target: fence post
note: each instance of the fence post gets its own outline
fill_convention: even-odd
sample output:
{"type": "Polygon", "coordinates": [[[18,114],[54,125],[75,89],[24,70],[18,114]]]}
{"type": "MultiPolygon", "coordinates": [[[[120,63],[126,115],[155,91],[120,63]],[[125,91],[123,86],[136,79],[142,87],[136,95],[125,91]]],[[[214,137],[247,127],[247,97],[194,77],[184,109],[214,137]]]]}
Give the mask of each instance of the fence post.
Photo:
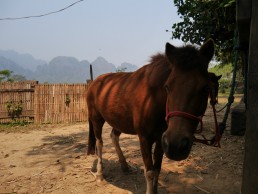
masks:
{"type": "Polygon", "coordinates": [[[93,81],[93,75],[92,64],[90,64],[90,73],[91,81],[93,81]]]}

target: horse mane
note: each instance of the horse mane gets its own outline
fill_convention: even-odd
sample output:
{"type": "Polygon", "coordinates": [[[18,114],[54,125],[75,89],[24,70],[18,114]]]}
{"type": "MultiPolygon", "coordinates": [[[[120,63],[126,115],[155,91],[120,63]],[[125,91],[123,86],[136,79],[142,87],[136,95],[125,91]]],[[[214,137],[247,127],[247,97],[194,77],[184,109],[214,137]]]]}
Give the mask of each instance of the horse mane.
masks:
{"type": "Polygon", "coordinates": [[[191,71],[195,69],[200,69],[202,72],[207,73],[207,66],[205,65],[205,61],[204,57],[200,54],[199,50],[194,46],[190,45],[185,45],[187,46],[180,47],[176,47],[173,51],[172,53],[167,53],[171,56],[167,56],[164,54],[158,53],[155,55],[151,56],[150,61],[150,63],[146,66],[148,66],[149,78],[149,82],[151,86],[159,86],[165,83],[165,82],[171,71],[171,66],[175,66],[179,69],[184,72],[191,71]]]}
{"type": "Polygon", "coordinates": [[[171,71],[169,62],[167,58],[164,54],[158,53],[158,54],[151,56],[151,58],[150,62],[147,66],[147,71],[149,75],[148,78],[148,82],[151,87],[159,87],[163,85],[167,79],[171,71]]]}
{"type": "Polygon", "coordinates": [[[158,53],[156,54],[151,56],[150,64],[155,65],[155,64],[164,63],[168,63],[167,59],[165,55],[166,54],[158,53]]]}

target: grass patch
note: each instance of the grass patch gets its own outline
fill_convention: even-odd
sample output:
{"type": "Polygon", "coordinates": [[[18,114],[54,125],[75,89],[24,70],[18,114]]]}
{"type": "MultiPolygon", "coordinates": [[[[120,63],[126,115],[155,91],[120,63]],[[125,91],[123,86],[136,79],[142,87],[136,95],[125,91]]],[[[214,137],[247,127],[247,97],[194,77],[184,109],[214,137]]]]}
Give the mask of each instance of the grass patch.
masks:
{"type": "Polygon", "coordinates": [[[12,122],[4,123],[0,123],[0,132],[21,132],[21,128],[23,132],[24,131],[27,129],[29,129],[29,127],[27,126],[32,125],[32,123],[24,121],[14,121],[12,122]]]}
{"type": "MultiPolygon", "coordinates": [[[[218,103],[221,104],[226,104],[228,101],[229,94],[225,94],[219,93],[218,96],[218,103]]],[[[240,102],[243,96],[243,94],[235,94],[234,97],[234,103],[232,104],[238,103],[240,102]]]]}

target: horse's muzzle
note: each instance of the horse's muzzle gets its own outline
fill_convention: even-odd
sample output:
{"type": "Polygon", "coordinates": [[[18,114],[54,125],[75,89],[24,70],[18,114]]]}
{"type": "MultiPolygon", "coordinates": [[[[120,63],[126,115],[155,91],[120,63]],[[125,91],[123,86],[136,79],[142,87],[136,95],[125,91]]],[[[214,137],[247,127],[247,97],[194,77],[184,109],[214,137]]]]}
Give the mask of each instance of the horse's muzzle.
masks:
{"type": "Polygon", "coordinates": [[[193,142],[190,138],[184,137],[174,137],[173,139],[169,138],[168,137],[166,133],[163,133],[162,138],[162,144],[163,150],[167,158],[177,161],[179,161],[187,158],[191,150],[191,149],[193,142]]]}

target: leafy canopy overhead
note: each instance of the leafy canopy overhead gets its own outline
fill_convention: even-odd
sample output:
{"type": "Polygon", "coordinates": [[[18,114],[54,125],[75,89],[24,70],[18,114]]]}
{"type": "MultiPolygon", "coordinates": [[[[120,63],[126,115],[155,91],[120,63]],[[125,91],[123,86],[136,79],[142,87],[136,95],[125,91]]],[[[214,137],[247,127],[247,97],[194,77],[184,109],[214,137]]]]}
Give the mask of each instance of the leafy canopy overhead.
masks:
{"type": "Polygon", "coordinates": [[[212,38],[215,42],[217,46],[216,51],[216,55],[218,60],[225,60],[229,56],[233,48],[233,44],[234,32],[236,25],[236,0],[174,0],[174,4],[178,9],[178,14],[183,21],[173,24],[172,29],[172,38],[176,39],[180,39],[185,42],[189,42],[200,45],[209,38],[212,38]]]}

